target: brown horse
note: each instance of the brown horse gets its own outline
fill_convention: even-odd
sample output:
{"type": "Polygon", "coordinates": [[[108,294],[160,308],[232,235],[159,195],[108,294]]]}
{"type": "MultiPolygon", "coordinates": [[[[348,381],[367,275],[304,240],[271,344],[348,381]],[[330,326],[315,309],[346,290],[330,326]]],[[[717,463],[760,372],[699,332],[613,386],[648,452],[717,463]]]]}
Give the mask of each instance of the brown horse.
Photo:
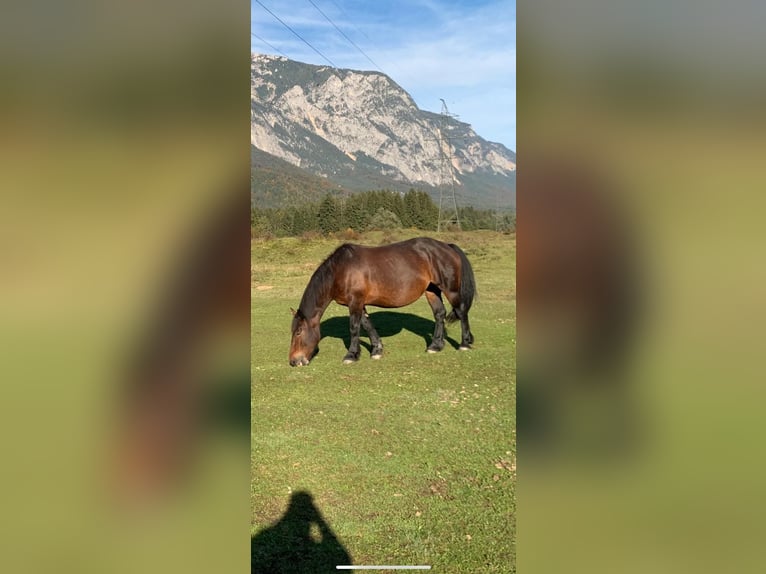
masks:
{"type": "Polygon", "coordinates": [[[314,272],[305,290],[298,310],[293,312],[292,333],[289,360],[291,366],[303,366],[308,364],[318,350],[321,318],[331,300],[349,308],[351,341],[343,363],[357,362],[360,352],[360,325],[368,332],[372,346],[371,358],[379,359],[383,352],[383,345],[366,311],[366,305],[388,308],[402,307],[416,301],[424,292],[434,314],[435,328],[432,340],[426,351],[433,353],[441,351],[444,346],[444,321],[460,320],[462,333],[461,350],[468,350],[473,342],[468,316],[476,290],[473,270],[466,256],[458,246],[441,242],[425,236],[379,247],[344,244],[335,250],[314,272]],[[442,292],[453,308],[448,317],[442,299],[442,292]]]}

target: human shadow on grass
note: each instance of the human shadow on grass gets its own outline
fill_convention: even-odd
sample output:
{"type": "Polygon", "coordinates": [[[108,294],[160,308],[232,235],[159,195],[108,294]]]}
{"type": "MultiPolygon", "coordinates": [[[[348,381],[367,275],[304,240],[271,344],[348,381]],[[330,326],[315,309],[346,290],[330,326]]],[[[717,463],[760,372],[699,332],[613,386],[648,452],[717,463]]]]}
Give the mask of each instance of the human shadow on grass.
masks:
{"type": "MultiPolygon", "coordinates": [[[[379,311],[369,315],[370,321],[381,338],[391,337],[400,333],[405,330],[422,337],[427,348],[432,340],[435,325],[434,321],[409,313],[386,311],[379,311]]],[[[349,316],[340,316],[330,318],[322,322],[320,327],[323,338],[328,337],[342,339],[347,350],[350,344],[349,316]]],[[[445,333],[445,341],[455,349],[459,349],[459,343],[445,333]]],[[[360,341],[361,345],[371,352],[372,348],[368,342],[360,341]]],[[[361,332],[362,336],[369,337],[362,327],[361,332]]]]}
{"type": "Polygon", "coordinates": [[[336,565],[351,565],[351,558],[348,552],[339,541],[314,503],[313,498],[308,492],[300,491],[292,494],[288,507],[284,514],[277,522],[262,530],[251,538],[251,574],[328,574],[338,572],[336,565]]]}

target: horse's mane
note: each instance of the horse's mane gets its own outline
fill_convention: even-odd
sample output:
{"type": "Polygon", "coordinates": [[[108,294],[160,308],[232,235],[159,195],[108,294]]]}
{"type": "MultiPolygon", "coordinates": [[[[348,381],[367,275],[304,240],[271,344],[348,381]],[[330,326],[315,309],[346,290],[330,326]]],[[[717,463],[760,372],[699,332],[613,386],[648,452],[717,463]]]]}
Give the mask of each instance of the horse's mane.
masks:
{"type": "Polygon", "coordinates": [[[329,301],[330,295],[329,291],[334,281],[337,268],[339,263],[345,260],[353,254],[355,246],[347,243],[340,246],[325,259],[314,272],[305,290],[301,300],[298,312],[306,318],[313,316],[319,307],[323,307],[329,301]]]}

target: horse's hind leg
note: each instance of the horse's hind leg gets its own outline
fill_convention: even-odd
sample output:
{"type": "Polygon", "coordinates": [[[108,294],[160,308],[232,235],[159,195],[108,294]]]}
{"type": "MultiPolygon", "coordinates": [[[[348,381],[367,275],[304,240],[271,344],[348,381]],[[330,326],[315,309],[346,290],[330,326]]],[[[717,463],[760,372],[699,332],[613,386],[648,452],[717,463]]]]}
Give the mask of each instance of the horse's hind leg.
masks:
{"type": "Polygon", "coordinates": [[[371,322],[365,308],[362,314],[361,321],[361,325],[368,333],[372,347],[371,356],[374,359],[380,359],[383,354],[383,347],[382,342],[377,332],[371,322]]]}
{"type": "Polygon", "coordinates": [[[442,350],[445,344],[444,337],[444,323],[446,315],[446,311],[441,297],[441,293],[435,286],[432,290],[426,290],[426,297],[431,308],[434,314],[435,326],[433,337],[431,343],[426,350],[430,353],[434,353],[442,350]]]}
{"type": "Polygon", "coordinates": [[[461,327],[462,337],[461,344],[459,348],[461,350],[466,350],[470,349],[474,341],[474,338],[471,332],[467,313],[463,313],[460,318],[461,322],[461,327]]]}
{"type": "Polygon", "coordinates": [[[460,310],[458,295],[456,292],[444,292],[453,307],[453,311],[450,315],[450,322],[454,320],[459,319],[461,323],[461,343],[458,350],[470,350],[471,346],[474,342],[474,338],[470,330],[470,326],[467,313],[460,310]]]}

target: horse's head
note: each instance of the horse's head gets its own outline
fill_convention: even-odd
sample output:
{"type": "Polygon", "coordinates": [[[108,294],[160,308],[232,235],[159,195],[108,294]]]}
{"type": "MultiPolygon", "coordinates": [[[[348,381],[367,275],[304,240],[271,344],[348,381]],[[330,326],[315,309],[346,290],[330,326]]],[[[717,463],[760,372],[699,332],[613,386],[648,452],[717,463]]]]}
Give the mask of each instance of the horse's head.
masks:
{"type": "Polygon", "coordinates": [[[308,365],[310,361],[318,351],[318,343],[320,339],[319,317],[310,318],[306,318],[300,309],[297,311],[293,311],[293,318],[291,330],[292,334],[289,357],[289,362],[291,366],[303,366],[308,365]]]}

